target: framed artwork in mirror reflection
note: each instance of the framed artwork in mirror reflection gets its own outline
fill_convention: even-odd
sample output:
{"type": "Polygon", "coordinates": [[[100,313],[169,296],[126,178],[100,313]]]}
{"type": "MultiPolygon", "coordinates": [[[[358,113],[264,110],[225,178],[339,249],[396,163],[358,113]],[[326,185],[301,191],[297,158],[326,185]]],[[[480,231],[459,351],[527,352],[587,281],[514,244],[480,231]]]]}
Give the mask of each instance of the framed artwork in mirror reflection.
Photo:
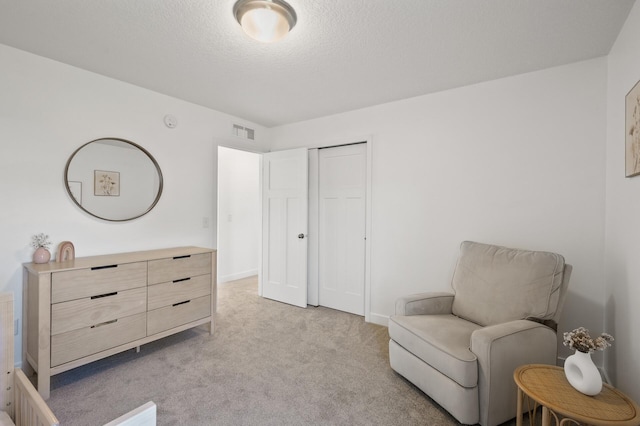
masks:
{"type": "Polygon", "coordinates": [[[113,171],[94,170],[94,196],[120,196],[120,173],[113,171]]]}

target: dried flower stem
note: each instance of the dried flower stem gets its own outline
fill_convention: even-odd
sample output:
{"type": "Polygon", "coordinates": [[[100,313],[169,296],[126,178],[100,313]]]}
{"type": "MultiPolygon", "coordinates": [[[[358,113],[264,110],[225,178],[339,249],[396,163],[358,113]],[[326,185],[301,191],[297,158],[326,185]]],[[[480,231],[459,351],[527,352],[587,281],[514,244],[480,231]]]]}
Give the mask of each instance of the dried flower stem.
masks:
{"type": "Polygon", "coordinates": [[[41,233],[33,236],[31,245],[36,249],[42,247],[48,249],[51,244],[49,240],[49,236],[43,233],[41,233]]]}
{"type": "Polygon", "coordinates": [[[594,352],[596,350],[603,350],[612,345],[609,343],[615,339],[609,333],[603,333],[595,339],[590,336],[588,329],[580,327],[569,332],[564,332],[564,339],[563,343],[564,345],[581,352],[588,353],[594,352]]]}

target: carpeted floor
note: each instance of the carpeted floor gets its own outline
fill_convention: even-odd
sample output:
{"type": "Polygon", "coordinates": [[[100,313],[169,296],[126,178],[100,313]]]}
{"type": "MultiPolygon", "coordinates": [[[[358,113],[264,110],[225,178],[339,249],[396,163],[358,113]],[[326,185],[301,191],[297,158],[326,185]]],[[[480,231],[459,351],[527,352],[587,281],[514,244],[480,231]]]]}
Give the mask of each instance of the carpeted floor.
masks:
{"type": "Polygon", "coordinates": [[[388,335],[386,327],[365,323],[362,317],[320,307],[303,309],[257,297],[257,279],[249,278],[219,285],[216,330],[212,337],[204,328],[192,329],[143,346],[139,354],[131,350],[53,377],[49,405],[64,426],[82,426],[101,425],[150,400],[158,406],[158,425],[457,425],[456,421],[416,388],[390,369],[388,359],[388,335]]]}

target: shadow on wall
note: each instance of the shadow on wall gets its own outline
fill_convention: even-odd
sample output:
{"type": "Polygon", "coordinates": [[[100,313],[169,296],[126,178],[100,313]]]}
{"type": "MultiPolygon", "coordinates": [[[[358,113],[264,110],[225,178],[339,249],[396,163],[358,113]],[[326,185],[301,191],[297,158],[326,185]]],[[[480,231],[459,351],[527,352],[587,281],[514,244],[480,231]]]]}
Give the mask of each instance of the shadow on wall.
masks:
{"type": "MultiPolygon", "coordinates": [[[[604,318],[605,331],[612,335],[615,339],[611,346],[605,350],[604,362],[603,366],[613,386],[619,386],[618,365],[618,360],[625,359],[631,359],[634,357],[622,357],[622,353],[625,349],[632,347],[627,342],[632,342],[635,336],[632,336],[632,328],[631,324],[618,324],[616,318],[632,318],[628,311],[630,303],[616,303],[616,299],[621,300],[626,300],[630,297],[628,289],[629,281],[626,265],[613,259],[613,264],[606,265],[608,271],[607,275],[608,289],[606,295],[604,318]],[[609,289],[615,288],[617,292],[609,289]]],[[[625,373],[623,367],[623,374],[635,373],[627,370],[625,373]]]]}
{"type": "MultiPolygon", "coordinates": [[[[558,330],[558,357],[564,359],[573,353],[573,350],[563,344],[563,334],[576,328],[581,326],[589,329],[592,336],[602,333],[604,311],[604,307],[600,304],[592,300],[586,298],[575,289],[578,285],[574,282],[570,282],[567,297],[560,320],[558,330]]],[[[603,355],[601,351],[597,351],[591,356],[594,362],[598,367],[603,366],[603,355]]]]}
{"type": "Polygon", "coordinates": [[[618,329],[616,325],[615,311],[616,307],[615,298],[611,295],[608,296],[605,307],[605,325],[606,331],[614,337],[614,342],[612,342],[612,346],[606,349],[606,353],[604,359],[605,361],[603,365],[606,373],[612,385],[616,386],[617,368],[617,344],[616,340],[621,341],[628,341],[632,338],[628,332],[624,335],[618,335],[618,329]]]}

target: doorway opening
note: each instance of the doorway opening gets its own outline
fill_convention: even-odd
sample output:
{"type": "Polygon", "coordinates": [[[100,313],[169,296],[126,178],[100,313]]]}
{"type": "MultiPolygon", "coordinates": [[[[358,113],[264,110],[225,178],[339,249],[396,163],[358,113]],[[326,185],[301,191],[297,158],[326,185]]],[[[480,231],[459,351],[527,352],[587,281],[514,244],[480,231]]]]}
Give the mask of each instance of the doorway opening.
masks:
{"type": "Polygon", "coordinates": [[[218,242],[217,277],[219,284],[256,275],[259,273],[261,211],[260,196],[260,154],[219,146],[218,151],[218,216],[217,230],[218,242]]]}

